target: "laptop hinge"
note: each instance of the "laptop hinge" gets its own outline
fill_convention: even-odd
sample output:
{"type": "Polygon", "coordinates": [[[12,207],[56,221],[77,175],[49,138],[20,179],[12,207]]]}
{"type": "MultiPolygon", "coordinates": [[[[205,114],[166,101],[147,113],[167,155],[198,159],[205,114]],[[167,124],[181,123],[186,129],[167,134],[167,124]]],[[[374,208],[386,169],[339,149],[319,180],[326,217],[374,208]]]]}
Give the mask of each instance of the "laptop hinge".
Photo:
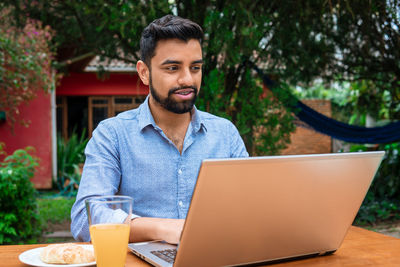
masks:
{"type": "Polygon", "coordinates": [[[330,255],[336,252],[336,250],[330,250],[332,251],[328,251],[319,253],[319,256],[325,256],[330,255]]]}

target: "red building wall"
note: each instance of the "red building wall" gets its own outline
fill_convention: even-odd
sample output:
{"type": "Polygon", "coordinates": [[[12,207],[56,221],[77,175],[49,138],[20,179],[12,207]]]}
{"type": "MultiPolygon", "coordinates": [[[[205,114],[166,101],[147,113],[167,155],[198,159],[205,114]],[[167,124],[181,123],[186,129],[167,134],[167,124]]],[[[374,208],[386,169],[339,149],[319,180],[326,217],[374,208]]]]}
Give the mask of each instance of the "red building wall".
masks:
{"type": "MultiPolygon", "coordinates": [[[[6,144],[5,150],[9,155],[17,149],[33,146],[36,150],[35,154],[39,159],[39,166],[32,181],[37,189],[47,189],[51,188],[52,182],[52,132],[51,105],[51,96],[40,91],[37,97],[28,103],[21,105],[18,120],[30,121],[29,128],[16,123],[14,127],[14,133],[11,132],[10,127],[6,122],[0,122],[0,141],[6,144]]],[[[99,95],[148,95],[148,87],[144,85],[138,77],[136,73],[113,73],[101,79],[97,77],[96,73],[70,73],[63,77],[57,89],[56,94],[61,96],[66,95],[82,96],[99,95]]]]}
{"type": "Polygon", "coordinates": [[[9,154],[13,153],[16,149],[20,149],[29,146],[33,146],[36,150],[35,154],[39,159],[39,166],[32,181],[37,189],[44,189],[51,188],[52,182],[52,146],[51,123],[51,95],[39,92],[37,97],[30,102],[22,104],[20,108],[20,113],[17,120],[20,121],[23,119],[31,122],[27,128],[17,122],[14,127],[14,133],[11,132],[10,127],[6,122],[0,123],[0,141],[6,144],[5,150],[9,154]]]}
{"type": "Polygon", "coordinates": [[[90,96],[113,95],[147,95],[149,92],[148,86],[144,85],[136,73],[111,73],[102,78],[99,78],[96,73],[91,73],[88,72],[84,73],[70,73],[62,78],[60,83],[56,91],[57,96],[90,96]]]}

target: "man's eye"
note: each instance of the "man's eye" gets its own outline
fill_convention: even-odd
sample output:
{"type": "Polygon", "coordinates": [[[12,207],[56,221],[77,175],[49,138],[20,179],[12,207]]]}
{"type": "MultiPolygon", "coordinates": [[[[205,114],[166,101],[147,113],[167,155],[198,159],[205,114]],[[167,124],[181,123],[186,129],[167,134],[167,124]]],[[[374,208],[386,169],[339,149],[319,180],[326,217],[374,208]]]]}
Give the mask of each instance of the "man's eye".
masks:
{"type": "Polygon", "coordinates": [[[192,66],[191,69],[195,71],[201,70],[201,66],[192,66]]]}
{"type": "Polygon", "coordinates": [[[178,69],[178,67],[176,66],[170,66],[166,67],[166,70],[170,71],[174,71],[178,69]]]}

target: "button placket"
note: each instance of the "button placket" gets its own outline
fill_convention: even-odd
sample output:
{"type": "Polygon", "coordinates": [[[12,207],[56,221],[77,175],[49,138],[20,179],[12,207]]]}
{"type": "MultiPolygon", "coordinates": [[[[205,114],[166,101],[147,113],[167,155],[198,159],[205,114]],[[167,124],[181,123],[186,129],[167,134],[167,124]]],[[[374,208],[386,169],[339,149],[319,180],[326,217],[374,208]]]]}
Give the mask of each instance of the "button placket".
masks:
{"type": "Polygon", "coordinates": [[[179,163],[177,167],[177,175],[178,187],[177,204],[178,214],[179,218],[183,218],[185,216],[184,205],[184,201],[186,193],[186,182],[183,176],[184,169],[182,165],[182,155],[179,162],[179,163]]]}

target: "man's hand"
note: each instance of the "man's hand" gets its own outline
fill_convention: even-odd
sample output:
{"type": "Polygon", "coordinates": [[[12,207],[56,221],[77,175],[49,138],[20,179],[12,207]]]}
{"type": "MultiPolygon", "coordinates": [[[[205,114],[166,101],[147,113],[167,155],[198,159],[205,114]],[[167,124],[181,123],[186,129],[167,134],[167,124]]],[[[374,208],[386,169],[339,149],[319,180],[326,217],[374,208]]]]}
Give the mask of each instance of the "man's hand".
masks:
{"type": "Polygon", "coordinates": [[[172,244],[176,244],[179,242],[181,234],[185,220],[181,219],[162,219],[162,221],[160,221],[159,230],[158,228],[160,239],[172,244]]]}
{"type": "Polygon", "coordinates": [[[176,244],[179,242],[185,219],[172,219],[154,218],[140,217],[131,221],[130,226],[130,235],[129,242],[137,242],[153,240],[163,240],[167,242],[172,244],[176,244]]]}

